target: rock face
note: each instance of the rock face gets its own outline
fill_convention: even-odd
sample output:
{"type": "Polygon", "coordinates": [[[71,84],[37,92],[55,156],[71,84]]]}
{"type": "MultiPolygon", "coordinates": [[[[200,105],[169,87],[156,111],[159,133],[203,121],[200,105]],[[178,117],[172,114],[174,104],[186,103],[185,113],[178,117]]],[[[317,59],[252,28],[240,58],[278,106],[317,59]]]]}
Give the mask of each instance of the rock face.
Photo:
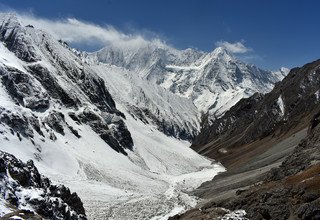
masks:
{"type": "Polygon", "coordinates": [[[23,26],[14,14],[1,14],[0,23],[0,47],[1,51],[0,60],[1,93],[6,93],[8,98],[14,102],[14,104],[3,105],[0,112],[1,122],[20,135],[33,141],[34,130],[43,137],[49,136],[51,140],[56,140],[58,134],[65,135],[66,129],[71,131],[77,138],[81,138],[77,131],[65,121],[71,111],[75,115],[84,116],[90,111],[97,116],[92,122],[89,118],[81,120],[81,123],[88,124],[108,144],[117,151],[126,154],[125,149],[132,150],[133,142],[131,136],[123,120],[124,116],[116,107],[115,102],[106,88],[104,80],[98,76],[86,62],[64,43],[57,41],[47,34],[30,26],[23,26]]]}
{"type": "Polygon", "coordinates": [[[319,109],[320,73],[320,61],[316,61],[299,68],[295,68],[291,70],[289,74],[283,81],[276,84],[274,89],[266,95],[256,94],[247,99],[243,99],[234,106],[222,117],[216,120],[210,125],[206,123],[200,133],[192,144],[192,148],[204,155],[220,160],[228,165],[230,161],[235,160],[239,154],[243,154],[240,149],[244,146],[247,146],[267,137],[279,137],[291,131],[296,131],[308,126],[308,122],[319,109]]]}
{"type": "Polygon", "coordinates": [[[31,160],[25,163],[17,159],[12,155],[0,151],[0,199],[6,208],[6,212],[2,209],[0,215],[9,218],[11,212],[15,212],[17,210],[16,216],[21,212],[26,212],[34,218],[39,217],[50,219],[86,219],[85,211],[82,202],[76,193],[71,193],[69,189],[62,185],[52,185],[49,179],[41,176],[31,160]],[[26,209],[31,210],[32,211],[20,211],[26,209]]]}

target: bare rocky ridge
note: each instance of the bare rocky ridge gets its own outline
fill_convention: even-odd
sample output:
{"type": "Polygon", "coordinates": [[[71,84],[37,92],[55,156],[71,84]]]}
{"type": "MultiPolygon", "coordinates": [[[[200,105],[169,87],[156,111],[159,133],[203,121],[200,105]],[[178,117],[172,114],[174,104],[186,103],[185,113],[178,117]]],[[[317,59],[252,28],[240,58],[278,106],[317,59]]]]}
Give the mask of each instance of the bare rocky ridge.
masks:
{"type": "MultiPolygon", "coordinates": [[[[320,194],[319,183],[320,161],[320,143],[319,139],[320,133],[319,118],[319,114],[316,114],[312,121],[306,138],[302,140],[289,156],[287,156],[281,164],[265,172],[257,180],[256,176],[244,185],[233,186],[234,192],[232,196],[222,195],[221,191],[227,188],[220,189],[220,193],[210,195],[211,201],[202,205],[201,209],[194,209],[180,216],[176,216],[171,219],[212,219],[219,218],[224,212],[219,211],[222,207],[232,210],[244,209],[247,213],[246,217],[250,219],[320,219],[320,194]]],[[[219,182],[219,180],[232,181],[231,174],[227,173],[213,180],[213,182],[219,182]]],[[[200,189],[208,198],[203,185],[200,189]]],[[[237,177],[234,171],[233,178],[237,177]]],[[[207,188],[211,185],[205,184],[207,188]]],[[[243,180],[238,183],[244,183],[243,180]]],[[[217,193],[219,189],[215,189],[217,193]]],[[[209,191],[212,189],[206,188],[209,191]]]]}

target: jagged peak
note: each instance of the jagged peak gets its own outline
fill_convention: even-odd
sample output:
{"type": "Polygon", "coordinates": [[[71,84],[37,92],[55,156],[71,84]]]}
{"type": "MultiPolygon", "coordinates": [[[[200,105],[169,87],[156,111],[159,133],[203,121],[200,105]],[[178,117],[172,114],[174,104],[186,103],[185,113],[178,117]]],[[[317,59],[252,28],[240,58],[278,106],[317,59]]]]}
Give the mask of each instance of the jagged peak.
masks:
{"type": "Polygon", "coordinates": [[[219,57],[224,56],[228,56],[233,57],[233,56],[226,48],[222,47],[218,47],[216,48],[210,53],[211,55],[219,57]]]}

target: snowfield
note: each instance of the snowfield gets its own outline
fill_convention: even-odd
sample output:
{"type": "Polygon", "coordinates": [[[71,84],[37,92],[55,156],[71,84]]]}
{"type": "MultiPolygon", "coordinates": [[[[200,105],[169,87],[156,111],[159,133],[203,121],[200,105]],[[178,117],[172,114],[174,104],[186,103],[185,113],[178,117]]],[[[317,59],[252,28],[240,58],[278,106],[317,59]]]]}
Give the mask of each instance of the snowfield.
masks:
{"type": "MultiPolygon", "coordinates": [[[[150,124],[146,124],[127,113],[125,109],[118,105],[119,110],[126,113],[126,124],[131,133],[134,143],[133,151],[127,150],[128,157],[116,152],[110,147],[88,126],[75,123],[62,108],[66,122],[80,132],[81,138],[77,138],[69,131],[63,136],[56,132],[57,140],[53,141],[48,138],[44,138],[36,133],[34,138],[35,146],[27,139],[20,140],[16,135],[12,135],[7,127],[1,123],[0,149],[13,154],[24,161],[33,159],[40,172],[49,177],[56,184],[60,183],[69,187],[73,191],[77,192],[84,203],[88,219],[166,219],[170,216],[184,211],[196,205],[198,199],[187,194],[205,181],[212,179],[216,174],[225,170],[222,166],[199,155],[189,148],[190,142],[182,141],[165,135],[150,124]]],[[[7,107],[11,106],[9,98],[7,107]]],[[[11,105],[12,108],[22,108],[11,105]]],[[[28,111],[24,109],[18,111],[28,111]]]]}

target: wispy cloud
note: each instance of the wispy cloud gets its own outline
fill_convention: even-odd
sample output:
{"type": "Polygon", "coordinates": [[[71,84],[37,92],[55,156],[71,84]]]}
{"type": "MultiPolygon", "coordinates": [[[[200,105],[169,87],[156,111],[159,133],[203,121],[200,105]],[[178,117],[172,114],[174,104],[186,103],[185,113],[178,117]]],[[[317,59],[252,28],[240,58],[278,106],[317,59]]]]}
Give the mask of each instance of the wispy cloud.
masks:
{"type": "Polygon", "coordinates": [[[129,47],[134,47],[148,44],[149,41],[163,42],[158,38],[146,39],[146,37],[139,33],[135,34],[126,34],[109,25],[105,25],[103,26],[79,20],[75,18],[67,18],[52,20],[37,17],[33,15],[29,14],[23,14],[19,13],[18,16],[24,24],[31,24],[37,28],[45,31],[49,33],[58,39],[61,39],[69,43],[80,44],[92,45],[99,46],[104,46],[112,44],[115,45],[129,47]]]}
{"type": "Polygon", "coordinates": [[[229,51],[230,52],[236,54],[241,54],[246,53],[252,51],[252,49],[247,47],[244,45],[244,41],[241,41],[232,43],[225,41],[219,41],[214,44],[218,47],[222,47],[229,51]]]}

